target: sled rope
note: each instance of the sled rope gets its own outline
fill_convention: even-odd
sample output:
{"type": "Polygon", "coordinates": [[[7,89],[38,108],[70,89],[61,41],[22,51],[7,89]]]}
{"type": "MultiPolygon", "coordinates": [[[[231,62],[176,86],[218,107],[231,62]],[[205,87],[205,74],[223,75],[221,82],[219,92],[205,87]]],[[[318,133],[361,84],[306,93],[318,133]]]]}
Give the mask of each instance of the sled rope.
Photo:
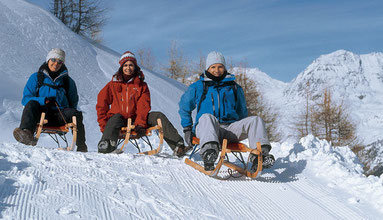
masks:
{"type": "Polygon", "coordinates": [[[55,104],[59,112],[65,123],[66,125],[67,123],[58,105],[56,101],[55,104]]]}

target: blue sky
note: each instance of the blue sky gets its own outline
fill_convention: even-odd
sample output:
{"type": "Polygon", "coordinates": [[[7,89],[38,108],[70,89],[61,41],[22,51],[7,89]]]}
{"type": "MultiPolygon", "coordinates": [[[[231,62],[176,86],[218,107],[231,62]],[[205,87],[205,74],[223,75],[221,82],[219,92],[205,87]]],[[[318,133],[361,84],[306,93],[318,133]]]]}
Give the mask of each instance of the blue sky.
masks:
{"type": "MultiPolygon", "coordinates": [[[[168,58],[168,52],[171,42],[175,40],[188,58],[197,61],[201,53],[205,55],[214,50],[222,52],[225,56],[235,61],[246,59],[249,67],[256,67],[265,72],[271,77],[285,82],[289,82],[308,66],[315,59],[321,55],[340,49],[344,49],[359,54],[374,52],[383,52],[383,0],[319,0],[315,1],[307,0],[239,0],[235,1],[213,0],[143,0],[139,1],[125,0],[103,1],[110,9],[107,23],[103,30],[103,44],[118,52],[122,53],[127,50],[134,52],[143,47],[151,48],[158,62],[165,63],[168,58]]],[[[45,8],[49,0],[28,0],[45,8]]]]}

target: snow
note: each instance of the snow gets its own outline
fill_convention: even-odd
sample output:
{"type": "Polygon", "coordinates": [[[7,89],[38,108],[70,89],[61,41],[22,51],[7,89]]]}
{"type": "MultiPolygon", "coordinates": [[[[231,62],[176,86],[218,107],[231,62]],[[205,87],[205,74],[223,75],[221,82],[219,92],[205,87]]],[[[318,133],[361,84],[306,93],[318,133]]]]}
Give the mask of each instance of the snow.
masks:
{"type": "MultiPolygon", "coordinates": [[[[173,157],[170,149],[166,144],[162,153],[156,156],[137,155],[133,146],[128,144],[125,154],[98,154],[96,146],[101,134],[98,127],[95,108],[97,93],[109,80],[118,67],[119,55],[109,49],[99,45],[92,45],[86,40],[72,33],[55,18],[40,8],[21,0],[1,0],[0,5],[0,74],[1,78],[0,115],[0,218],[5,219],[383,219],[383,177],[364,177],[362,166],[353,152],[347,147],[334,148],[326,141],[310,136],[305,137],[298,141],[287,138],[282,143],[272,143],[273,148],[271,152],[276,156],[276,163],[272,169],[264,170],[259,178],[252,180],[244,177],[232,178],[226,180],[211,178],[186,165],[181,158],[173,157]],[[57,150],[54,143],[47,135],[43,135],[37,146],[31,147],[17,143],[12,136],[12,130],[19,124],[23,108],[20,103],[22,90],[28,78],[44,60],[47,53],[52,47],[62,47],[67,53],[67,64],[70,74],[77,83],[80,96],[80,108],[84,113],[84,120],[89,153],[68,152],[57,150]]],[[[180,120],[177,112],[179,99],[186,87],[180,83],[144,69],[144,73],[151,92],[153,110],[164,112],[177,128],[181,132],[180,120]]],[[[282,83],[276,83],[264,73],[264,85],[273,86],[282,94],[286,85],[282,83]]],[[[151,140],[154,145],[159,142],[154,136],[151,140]]],[[[221,176],[227,175],[227,171],[223,169],[221,176]]]]}

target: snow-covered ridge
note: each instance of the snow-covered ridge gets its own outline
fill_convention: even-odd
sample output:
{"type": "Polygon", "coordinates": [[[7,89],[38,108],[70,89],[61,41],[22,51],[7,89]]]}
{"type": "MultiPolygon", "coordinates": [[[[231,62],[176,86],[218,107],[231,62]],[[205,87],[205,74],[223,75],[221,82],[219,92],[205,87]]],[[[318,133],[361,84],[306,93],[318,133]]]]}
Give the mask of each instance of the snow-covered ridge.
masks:
{"type": "Polygon", "coordinates": [[[321,92],[324,87],[332,88],[340,94],[354,100],[356,98],[360,99],[369,98],[374,95],[383,95],[383,91],[382,87],[383,83],[383,53],[373,53],[362,55],[358,55],[348,51],[343,50],[339,50],[330,54],[322,55],[311,64],[291,82],[291,86],[284,92],[287,94],[295,93],[303,97],[304,89],[309,81],[311,90],[314,95],[321,92]]]}

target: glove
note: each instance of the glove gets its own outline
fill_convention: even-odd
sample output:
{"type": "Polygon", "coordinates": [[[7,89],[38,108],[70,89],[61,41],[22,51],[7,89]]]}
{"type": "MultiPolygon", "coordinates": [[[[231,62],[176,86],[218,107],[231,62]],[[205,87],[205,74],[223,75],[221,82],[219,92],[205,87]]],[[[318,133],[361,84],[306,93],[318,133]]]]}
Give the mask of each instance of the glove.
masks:
{"type": "Polygon", "coordinates": [[[184,131],[184,138],[186,143],[187,143],[189,147],[193,146],[192,142],[193,138],[194,136],[195,138],[195,134],[192,132],[192,128],[190,127],[185,127],[183,131],[184,131]]]}
{"type": "Polygon", "coordinates": [[[45,100],[45,104],[48,105],[54,105],[56,102],[56,97],[46,97],[45,100]]]}
{"type": "Polygon", "coordinates": [[[136,125],[134,129],[136,132],[137,133],[136,138],[140,138],[146,135],[146,130],[143,126],[139,125],[136,125]]]}

